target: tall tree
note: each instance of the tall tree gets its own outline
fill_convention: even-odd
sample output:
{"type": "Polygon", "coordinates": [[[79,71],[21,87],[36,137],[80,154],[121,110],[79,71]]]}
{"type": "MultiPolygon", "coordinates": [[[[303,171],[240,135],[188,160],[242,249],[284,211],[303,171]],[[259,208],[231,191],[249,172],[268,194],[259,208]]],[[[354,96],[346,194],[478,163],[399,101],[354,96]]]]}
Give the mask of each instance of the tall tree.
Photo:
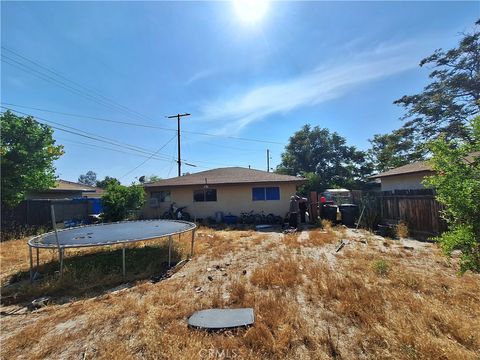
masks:
{"type": "Polygon", "coordinates": [[[381,173],[390,169],[423,159],[425,154],[425,149],[421,148],[416,148],[412,130],[404,127],[403,127],[388,134],[378,135],[374,135],[374,138],[370,140],[371,147],[368,151],[369,157],[375,165],[375,169],[381,173]]]}
{"type": "Polygon", "coordinates": [[[47,189],[55,185],[55,169],[53,162],[63,154],[63,146],[55,144],[52,128],[38,122],[31,116],[23,117],[17,116],[8,110],[0,115],[1,135],[0,153],[1,159],[1,198],[2,204],[10,207],[14,206],[24,199],[26,192],[47,189]]]}
{"type": "Polygon", "coordinates": [[[96,182],[96,186],[103,189],[106,189],[109,184],[113,184],[120,185],[120,181],[113,177],[107,176],[102,180],[97,180],[96,182]]]}
{"type": "Polygon", "coordinates": [[[282,161],[276,171],[280,173],[294,175],[302,175],[306,177],[309,182],[306,190],[316,190],[320,191],[330,187],[347,187],[351,188],[360,186],[367,175],[371,173],[372,169],[366,158],[365,152],[357,150],[354,146],[348,146],[345,139],[335,132],[331,132],[327,129],[305,125],[301,130],[296,132],[289,140],[289,144],[286,146],[285,151],[282,155],[282,161]]]}
{"type": "Polygon", "coordinates": [[[90,170],[85,174],[80,175],[78,179],[78,182],[82,184],[92,186],[96,186],[97,182],[97,177],[96,173],[90,170]]]}
{"type": "Polygon", "coordinates": [[[429,66],[433,69],[430,75],[432,82],[425,87],[421,93],[413,95],[405,95],[393,103],[405,107],[406,113],[402,118],[405,122],[402,128],[386,135],[377,135],[371,140],[373,156],[377,167],[380,171],[406,163],[412,160],[424,159],[428,152],[425,144],[443,134],[446,141],[453,140],[471,141],[467,125],[480,111],[480,20],[478,20],[472,33],[464,34],[457,47],[446,51],[439,49],[419,63],[421,67],[429,66]]]}

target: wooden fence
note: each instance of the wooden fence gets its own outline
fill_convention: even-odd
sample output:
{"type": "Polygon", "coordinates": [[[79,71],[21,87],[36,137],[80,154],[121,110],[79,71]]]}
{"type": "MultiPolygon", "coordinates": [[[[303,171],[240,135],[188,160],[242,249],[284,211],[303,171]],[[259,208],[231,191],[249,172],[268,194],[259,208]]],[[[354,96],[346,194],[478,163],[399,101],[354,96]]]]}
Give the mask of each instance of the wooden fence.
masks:
{"type": "Polygon", "coordinates": [[[441,204],[436,200],[432,191],[428,190],[412,191],[380,192],[374,193],[376,198],[381,219],[385,221],[391,220],[398,221],[402,221],[406,223],[410,233],[413,237],[420,238],[427,238],[441,234],[446,228],[446,224],[440,215],[443,208],[441,204]]]}

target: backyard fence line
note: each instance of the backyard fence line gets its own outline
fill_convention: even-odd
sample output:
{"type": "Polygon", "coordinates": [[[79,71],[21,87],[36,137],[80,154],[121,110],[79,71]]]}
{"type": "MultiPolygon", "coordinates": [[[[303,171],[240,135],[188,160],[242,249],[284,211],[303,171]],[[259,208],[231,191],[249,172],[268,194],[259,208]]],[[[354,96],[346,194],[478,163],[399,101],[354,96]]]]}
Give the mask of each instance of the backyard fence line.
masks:
{"type": "Polygon", "coordinates": [[[439,235],[447,229],[446,222],[441,218],[441,213],[444,208],[435,198],[434,191],[429,189],[424,189],[420,190],[380,191],[363,192],[355,191],[353,197],[355,203],[360,204],[362,197],[369,196],[374,198],[379,217],[384,222],[404,222],[407,226],[412,237],[422,239],[428,239],[439,235]]]}
{"type": "Polygon", "coordinates": [[[48,200],[25,200],[21,202],[14,208],[8,208],[2,205],[1,214],[2,240],[17,236],[30,235],[28,229],[43,228],[49,229],[53,227],[52,224],[50,207],[53,203],[55,207],[56,221],[62,223],[65,221],[73,220],[82,221],[88,219],[88,215],[93,212],[92,209],[95,205],[93,199],[85,199],[48,200]]]}

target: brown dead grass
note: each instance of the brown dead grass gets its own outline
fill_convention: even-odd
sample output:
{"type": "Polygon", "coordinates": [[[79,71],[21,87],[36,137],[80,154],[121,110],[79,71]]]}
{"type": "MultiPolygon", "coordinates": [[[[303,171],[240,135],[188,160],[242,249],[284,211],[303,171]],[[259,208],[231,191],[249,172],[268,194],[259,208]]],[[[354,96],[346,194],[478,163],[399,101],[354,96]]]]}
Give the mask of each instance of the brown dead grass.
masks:
{"type": "Polygon", "coordinates": [[[275,287],[284,289],[291,288],[300,284],[301,284],[302,280],[298,262],[293,256],[285,254],[279,258],[271,261],[264,265],[255,269],[252,274],[250,279],[252,283],[264,289],[275,288],[275,287]]]}
{"type": "Polygon", "coordinates": [[[424,250],[404,251],[393,242],[386,248],[379,240],[369,239],[368,245],[351,242],[340,252],[331,256],[310,257],[315,250],[333,252],[331,244],[343,235],[310,232],[310,238],[298,241],[298,236],[284,237],[279,245],[268,239],[268,235],[247,232],[200,230],[195,250],[197,256],[170,279],[156,284],[141,282],[132,288],[86,300],[76,301],[60,306],[49,306],[38,312],[2,318],[1,358],[18,358],[181,359],[217,358],[272,359],[478,359],[480,355],[480,276],[468,273],[461,277],[456,276],[454,267],[447,266],[433,245],[424,250]],[[245,330],[210,333],[189,329],[185,321],[193,312],[211,306],[255,308],[255,325],[245,330]],[[225,269],[226,277],[215,273],[213,281],[207,280],[206,266],[226,263],[226,259],[232,264],[225,269]],[[388,271],[379,273],[373,265],[379,262],[388,263],[388,271]],[[202,292],[194,290],[200,285],[202,292]]]}

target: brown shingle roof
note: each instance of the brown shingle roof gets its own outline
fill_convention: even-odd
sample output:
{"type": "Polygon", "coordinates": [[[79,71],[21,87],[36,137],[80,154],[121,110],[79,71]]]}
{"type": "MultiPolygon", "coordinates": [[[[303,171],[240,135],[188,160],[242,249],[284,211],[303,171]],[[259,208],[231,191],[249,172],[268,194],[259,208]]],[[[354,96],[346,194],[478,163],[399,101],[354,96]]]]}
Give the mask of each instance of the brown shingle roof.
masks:
{"type": "Polygon", "coordinates": [[[75,191],[90,192],[94,192],[98,189],[97,188],[92,186],[82,184],[68,181],[59,179],[56,183],[55,187],[49,189],[49,191],[75,191]]]}
{"type": "Polygon", "coordinates": [[[160,180],[152,183],[147,183],[143,185],[146,187],[155,187],[160,186],[164,187],[200,185],[204,185],[206,180],[208,185],[221,184],[232,184],[255,183],[271,183],[290,182],[303,183],[305,179],[293,176],[284,175],[257,170],[238,167],[231,167],[227,168],[219,168],[173,178],[160,180]]]}
{"type": "Polygon", "coordinates": [[[427,161],[418,161],[420,162],[416,162],[395,168],[379,174],[369,177],[372,178],[372,179],[404,174],[414,173],[419,172],[432,171],[431,167],[430,166],[427,161]]]}
{"type": "MultiPolygon", "coordinates": [[[[405,174],[421,172],[431,172],[433,171],[431,167],[427,161],[420,161],[398,167],[391,170],[369,177],[373,179],[376,178],[380,178],[390,176],[405,174]]],[[[469,163],[473,162],[474,158],[480,157],[480,152],[473,152],[465,157],[465,161],[469,162],[469,163]]]]}

